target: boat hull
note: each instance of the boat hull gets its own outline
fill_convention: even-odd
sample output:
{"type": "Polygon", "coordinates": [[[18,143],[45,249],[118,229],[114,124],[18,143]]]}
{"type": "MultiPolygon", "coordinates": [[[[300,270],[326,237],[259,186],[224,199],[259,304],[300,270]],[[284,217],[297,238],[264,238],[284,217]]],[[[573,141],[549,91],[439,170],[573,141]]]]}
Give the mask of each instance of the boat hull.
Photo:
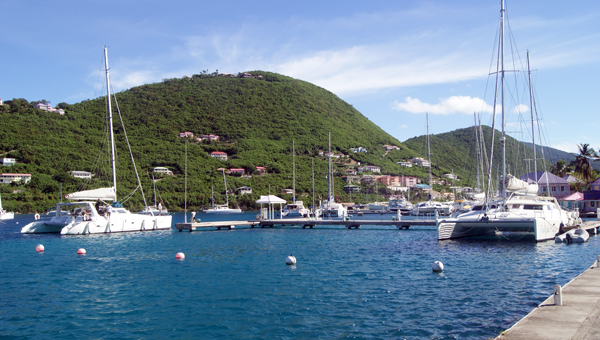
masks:
{"type": "Polygon", "coordinates": [[[560,220],[551,220],[543,218],[517,218],[513,219],[497,219],[462,221],[456,219],[440,220],[437,222],[438,234],[438,240],[444,240],[484,235],[499,232],[529,233],[534,235],[536,242],[545,241],[554,239],[560,228],[560,220]]]}
{"type": "Polygon", "coordinates": [[[171,229],[172,220],[172,216],[154,216],[135,214],[128,214],[123,216],[112,216],[110,220],[103,217],[95,221],[82,221],[74,222],[64,227],[60,231],[61,235],[71,235],[94,234],[109,233],[130,232],[145,231],[166,230],[171,229]]]}

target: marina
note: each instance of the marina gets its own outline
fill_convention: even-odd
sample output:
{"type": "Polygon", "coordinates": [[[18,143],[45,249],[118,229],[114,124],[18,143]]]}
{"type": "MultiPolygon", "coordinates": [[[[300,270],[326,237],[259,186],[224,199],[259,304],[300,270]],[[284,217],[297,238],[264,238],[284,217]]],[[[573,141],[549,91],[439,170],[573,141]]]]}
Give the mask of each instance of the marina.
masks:
{"type": "MultiPolygon", "coordinates": [[[[356,221],[323,221],[308,232],[286,220],[272,227],[245,224],[256,216],[256,211],[239,214],[203,216],[201,229],[208,232],[180,233],[176,228],[186,224],[183,213],[173,213],[173,229],[164,231],[99,235],[62,236],[55,234],[20,234],[20,226],[33,219],[34,215],[16,215],[14,221],[3,223],[0,229],[0,284],[4,287],[0,297],[2,335],[17,337],[50,336],[57,338],[115,337],[122,338],[167,337],[187,338],[199,334],[212,339],[241,338],[305,338],[322,336],[394,339],[399,338],[457,338],[476,339],[497,337],[545,301],[556,284],[565,285],[588,268],[596,257],[600,238],[593,236],[585,243],[570,245],[539,241],[519,235],[496,235],[466,239],[438,241],[435,226],[415,225],[400,233],[392,220],[383,221],[376,215],[356,221]],[[230,233],[210,232],[210,222],[221,226],[236,225],[230,233]],[[440,273],[431,272],[431,263],[442,261],[446,269],[440,273]],[[348,233],[343,223],[361,223],[359,230],[348,233]],[[298,261],[290,267],[284,263],[291,252],[298,261]],[[185,260],[176,260],[175,253],[185,253],[185,260]],[[87,251],[86,255],[75,254],[80,247],[87,251]],[[43,252],[35,252],[40,243],[46,248],[43,252]],[[65,329],[63,336],[57,336],[56,329],[65,329]]],[[[598,221],[586,221],[588,227],[598,226],[598,221]]],[[[426,220],[411,223],[432,223],[426,220]]]]}

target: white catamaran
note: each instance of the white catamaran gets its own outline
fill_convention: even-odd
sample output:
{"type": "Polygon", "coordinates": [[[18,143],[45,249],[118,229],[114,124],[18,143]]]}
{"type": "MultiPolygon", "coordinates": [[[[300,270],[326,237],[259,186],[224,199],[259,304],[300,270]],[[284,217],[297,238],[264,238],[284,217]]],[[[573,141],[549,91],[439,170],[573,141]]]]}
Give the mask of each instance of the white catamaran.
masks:
{"type": "MultiPolygon", "coordinates": [[[[500,34],[498,55],[500,59],[496,70],[497,88],[501,90],[502,136],[500,140],[502,144],[502,169],[501,196],[491,203],[488,199],[491,187],[492,169],[491,156],[488,171],[488,193],[484,204],[471,211],[452,218],[437,221],[438,235],[439,240],[458,238],[501,232],[511,232],[533,234],[536,241],[553,240],[562,227],[580,224],[581,220],[577,211],[571,212],[562,209],[554,197],[538,196],[538,183],[529,184],[514,177],[506,172],[506,148],[504,92],[505,80],[504,57],[504,30],[505,12],[504,1],[501,2],[500,34]]],[[[494,140],[494,130],[492,126],[492,141],[494,140]]],[[[493,117],[495,117],[496,109],[494,105],[493,117]]],[[[530,79],[530,98],[532,96],[530,79]]],[[[493,141],[491,151],[493,156],[493,141]]]]}
{"type": "Polygon", "coordinates": [[[106,46],[104,49],[107,93],[107,108],[110,136],[111,158],[113,187],[76,192],[65,196],[72,202],[56,204],[56,215],[49,220],[40,220],[30,223],[22,228],[21,233],[27,234],[32,233],[58,233],[65,235],[143,231],[171,229],[172,215],[160,216],[132,213],[117,203],[116,182],[115,148],[112,124],[112,116],[110,83],[107,52],[106,46]],[[114,202],[107,206],[105,202],[114,202]]]}

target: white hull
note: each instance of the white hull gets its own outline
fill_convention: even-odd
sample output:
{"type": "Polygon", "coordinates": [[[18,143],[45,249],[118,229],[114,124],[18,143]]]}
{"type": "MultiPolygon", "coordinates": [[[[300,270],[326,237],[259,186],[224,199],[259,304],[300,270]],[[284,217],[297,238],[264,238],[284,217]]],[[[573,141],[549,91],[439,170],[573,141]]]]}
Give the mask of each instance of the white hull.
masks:
{"type": "Polygon", "coordinates": [[[3,220],[14,219],[14,214],[13,212],[9,212],[3,211],[0,215],[0,220],[3,220]]]}
{"type": "Polygon", "coordinates": [[[514,196],[506,202],[507,212],[499,209],[491,209],[485,214],[483,210],[472,211],[450,219],[437,220],[438,240],[443,240],[482,235],[498,232],[507,232],[528,233],[533,235],[536,241],[554,240],[562,226],[574,226],[581,223],[577,213],[562,210],[555,199],[533,196],[514,196]]]}
{"type": "Polygon", "coordinates": [[[172,216],[155,216],[138,214],[134,214],[123,208],[114,208],[110,218],[106,216],[98,214],[96,210],[93,202],[81,202],[77,203],[63,203],[57,205],[57,215],[48,220],[39,220],[28,224],[21,229],[21,233],[25,234],[48,233],[59,233],[62,235],[73,235],[126,232],[141,231],[166,230],[171,228],[172,220],[172,216]]]}
{"type": "Polygon", "coordinates": [[[216,207],[214,208],[206,209],[201,211],[202,213],[211,214],[227,214],[242,213],[242,210],[238,208],[217,207],[216,207]]]}

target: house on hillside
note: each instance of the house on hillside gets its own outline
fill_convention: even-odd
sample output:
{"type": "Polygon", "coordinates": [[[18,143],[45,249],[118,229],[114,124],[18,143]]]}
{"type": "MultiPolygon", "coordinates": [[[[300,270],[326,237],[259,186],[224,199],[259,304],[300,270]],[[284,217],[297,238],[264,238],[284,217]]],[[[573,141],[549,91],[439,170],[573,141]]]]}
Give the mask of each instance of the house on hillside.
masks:
{"type": "Polygon", "coordinates": [[[363,147],[359,147],[355,148],[350,148],[350,152],[351,151],[355,153],[367,153],[367,150],[363,147]]]}
{"type": "Polygon", "coordinates": [[[155,167],[153,170],[154,173],[158,174],[169,175],[173,175],[173,172],[167,168],[165,167],[155,167]]]}
{"type": "Polygon", "coordinates": [[[93,175],[92,173],[85,171],[72,171],[70,172],[73,177],[83,179],[91,179],[93,175]]]}
{"type": "Polygon", "coordinates": [[[524,175],[518,178],[529,183],[538,183],[538,195],[547,194],[545,195],[556,197],[557,199],[568,196],[572,194],[570,187],[570,183],[566,180],[546,171],[539,171],[536,173],[529,173],[524,175]]]}
{"type": "Polygon", "coordinates": [[[379,173],[381,172],[381,168],[377,166],[370,165],[366,165],[368,166],[358,167],[358,172],[372,172],[379,173]]]}
{"type": "Polygon", "coordinates": [[[252,188],[247,186],[244,186],[237,188],[236,191],[238,195],[248,194],[252,194],[252,188]]]}
{"type": "Polygon", "coordinates": [[[11,166],[16,164],[16,159],[14,158],[2,158],[0,162],[1,162],[3,166],[11,166]]]}
{"type": "Polygon", "coordinates": [[[262,174],[266,173],[266,168],[261,166],[256,166],[255,168],[258,173],[262,174]]]}
{"type": "Polygon", "coordinates": [[[412,167],[413,165],[413,163],[411,162],[401,161],[403,162],[397,162],[398,165],[405,167],[412,167]]]}
{"type": "Polygon", "coordinates": [[[412,163],[419,166],[424,167],[429,167],[431,166],[430,162],[421,157],[415,157],[412,159],[412,163]]]}
{"type": "Polygon", "coordinates": [[[350,184],[343,187],[343,190],[347,193],[360,193],[361,191],[361,190],[360,186],[350,184]]]}
{"type": "Polygon", "coordinates": [[[4,184],[8,184],[13,182],[17,182],[21,181],[26,184],[30,182],[31,180],[31,174],[8,173],[7,173],[2,173],[0,176],[0,183],[4,184]]]}
{"type": "Polygon", "coordinates": [[[227,154],[224,152],[218,151],[215,151],[211,152],[210,156],[219,160],[225,161],[229,158],[227,158],[227,154]]]}
{"type": "Polygon", "coordinates": [[[245,173],[245,169],[241,168],[232,168],[228,170],[228,173],[232,175],[238,175],[243,176],[245,173]]]}
{"type": "Polygon", "coordinates": [[[194,136],[195,135],[191,132],[181,132],[179,135],[179,137],[183,138],[185,137],[189,138],[193,138],[194,136]]]}

